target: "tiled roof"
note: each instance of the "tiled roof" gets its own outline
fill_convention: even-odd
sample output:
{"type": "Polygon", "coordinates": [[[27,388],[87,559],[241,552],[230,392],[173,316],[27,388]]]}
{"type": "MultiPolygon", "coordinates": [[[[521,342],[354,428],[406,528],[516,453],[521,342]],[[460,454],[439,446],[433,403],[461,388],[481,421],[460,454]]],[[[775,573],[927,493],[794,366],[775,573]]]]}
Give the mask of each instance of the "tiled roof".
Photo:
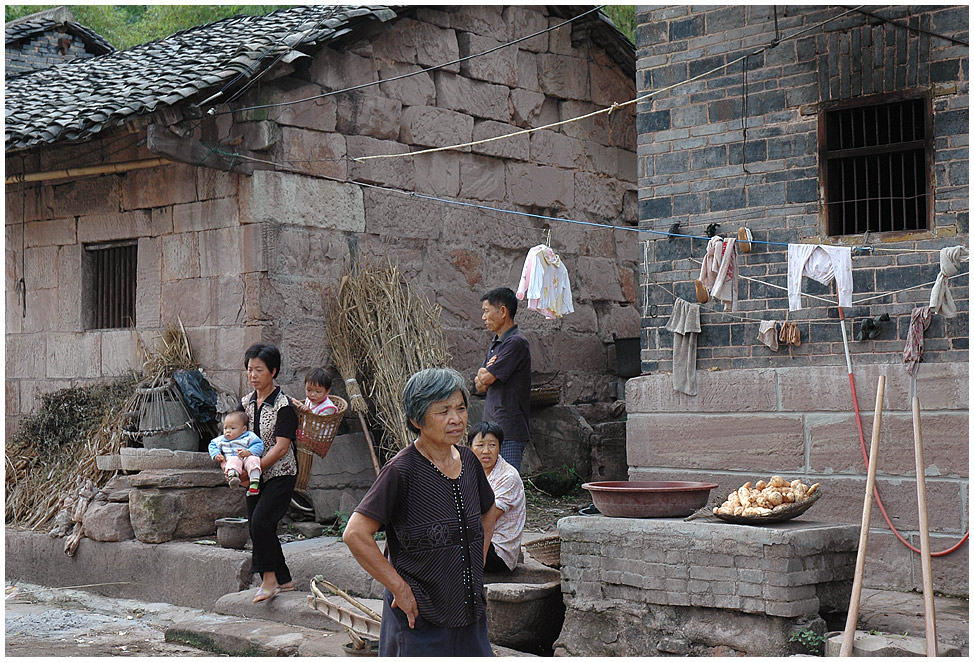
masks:
{"type": "Polygon", "coordinates": [[[397,16],[392,10],[381,6],[306,6],[283,9],[264,16],[238,16],[180,32],[165,39],[83,60],[74,61],[7,80],[5,92],[6,151],[63,140],[82,141],[104,130],[121,124],[138,115],[151,113],[192,98],[201,102],[242,73],[246,79],[279,60],[286,62],[301,56],[298,46],[320,44],[349,33],[357,22],[372,19],[387,21],[397,16]]]}
{"type": "Polygon", "coordinates": [[[74,34],[81,38],[92,53],[101,54],[112,52],[116,49],[105,39],[93,31],[75,22],[72,14],[65,6],[37,13],[5,24],[5,47],[10,48],[17,42],[58,27],[64,27],[69,34],[74,34]]]}

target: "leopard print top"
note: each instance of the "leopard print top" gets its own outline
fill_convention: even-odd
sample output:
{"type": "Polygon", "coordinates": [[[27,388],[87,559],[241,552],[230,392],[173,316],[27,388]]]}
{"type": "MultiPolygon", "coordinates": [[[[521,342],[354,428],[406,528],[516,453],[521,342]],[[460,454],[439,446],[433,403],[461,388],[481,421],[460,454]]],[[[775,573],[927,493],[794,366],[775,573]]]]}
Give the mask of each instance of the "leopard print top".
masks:
{"type": "MultiPolygon", "coordinates": [[[[278,388],[276,398],[273,403],[266,401],[261,409],[261,415],[259,424],[255,425],[254,420],[256,408],[256,393],[252,392],[241,399],[241,403],[251,422],[251,430],[260,436],[264,444],[265,454],[277,444],[274,433],[279,411],[284,408],[292,406],[289,397],[278,388]]],[[[266,481],[275,477],[293,475],[297,475],[297,465],[292,442],[292,448],[273,465],[262,473],[262,480],[266,481]]]]}

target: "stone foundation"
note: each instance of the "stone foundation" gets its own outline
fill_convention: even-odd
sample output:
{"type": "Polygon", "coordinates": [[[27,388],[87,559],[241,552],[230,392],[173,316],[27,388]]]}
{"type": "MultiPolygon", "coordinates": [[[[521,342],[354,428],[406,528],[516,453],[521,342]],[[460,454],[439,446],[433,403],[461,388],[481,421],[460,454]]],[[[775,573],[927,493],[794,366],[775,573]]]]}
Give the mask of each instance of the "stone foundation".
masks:
{"type": "Polygon", "coordinates": [[[738,652],[748,655],[775,656],[793,653],[790,635],[805,627],[824,634],[826,624],[823,616],[848,609],[860,527],[798,520],[759,528],[704,520],[568,517],[557,523],[561,538],[562,588],[567,609],[565,623],[555,647],[557,655],[594,656],[724,655],[738,652]]]}

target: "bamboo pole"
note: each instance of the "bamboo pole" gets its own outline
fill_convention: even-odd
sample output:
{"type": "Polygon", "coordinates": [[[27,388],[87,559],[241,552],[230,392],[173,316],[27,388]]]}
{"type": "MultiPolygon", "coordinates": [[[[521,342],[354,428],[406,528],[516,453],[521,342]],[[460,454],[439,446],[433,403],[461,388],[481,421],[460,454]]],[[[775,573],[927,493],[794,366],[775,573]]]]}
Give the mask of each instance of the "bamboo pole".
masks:
{"type": "Polygon", "coordinates": [[[59,179],[67,179],[76,177],[127,172],[131,170],[156,167],[176,163],[168,158],[159,157],[156,158],[110,164],[63,169],[7,176],[4,184],[11,184],[44,181],[59,179]]]}
{"type": "Polygon", "coordinates": [[[922,436],[920,421],[920,413],[919,398],[914,395],[912,403],[915,450],[920,544],[925,624],[926,651],[929,658],[938,656],[936,635],[935,610],[932,580],[931,553],[930,549],[928,515],[926,501],[925,474],[925,465],[923,457],[922,436]]]}
{"type": "Polygon", "coordinates": [[[852,654],[863,583],[865,559],[869,533],[873,494],[875,483],[879,440],[885,385],[885,376],[881,375],[878,381],[867,475],[859,544],[851,598],[839,656],[848,658],[852,654]]]}

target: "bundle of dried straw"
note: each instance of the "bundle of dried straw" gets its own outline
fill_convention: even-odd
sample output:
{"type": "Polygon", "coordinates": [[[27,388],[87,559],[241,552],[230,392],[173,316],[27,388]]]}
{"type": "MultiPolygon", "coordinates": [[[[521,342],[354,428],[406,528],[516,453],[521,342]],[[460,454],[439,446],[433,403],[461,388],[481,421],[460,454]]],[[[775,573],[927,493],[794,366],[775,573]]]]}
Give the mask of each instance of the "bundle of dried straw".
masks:
{"type": "Polygon", "coordinates": [[[402,390],[409,376],[422,368],[446,366],[450,358],[439,321],[440,308],[415,291],[404,279],[398,267],[389,262],[378,266],[366,262],[357,264],[341,278],[337,296],[327,299],[329,344],[335,361],[348,389],[350,407],[361,412],[369,406],[358,394],[358,377],[367,388],[367,396],[373,406],[370,414],[383,431],[378,445],[387,458],[410,443],[413,436],[408,432],[401,403],[402,390]]]}

